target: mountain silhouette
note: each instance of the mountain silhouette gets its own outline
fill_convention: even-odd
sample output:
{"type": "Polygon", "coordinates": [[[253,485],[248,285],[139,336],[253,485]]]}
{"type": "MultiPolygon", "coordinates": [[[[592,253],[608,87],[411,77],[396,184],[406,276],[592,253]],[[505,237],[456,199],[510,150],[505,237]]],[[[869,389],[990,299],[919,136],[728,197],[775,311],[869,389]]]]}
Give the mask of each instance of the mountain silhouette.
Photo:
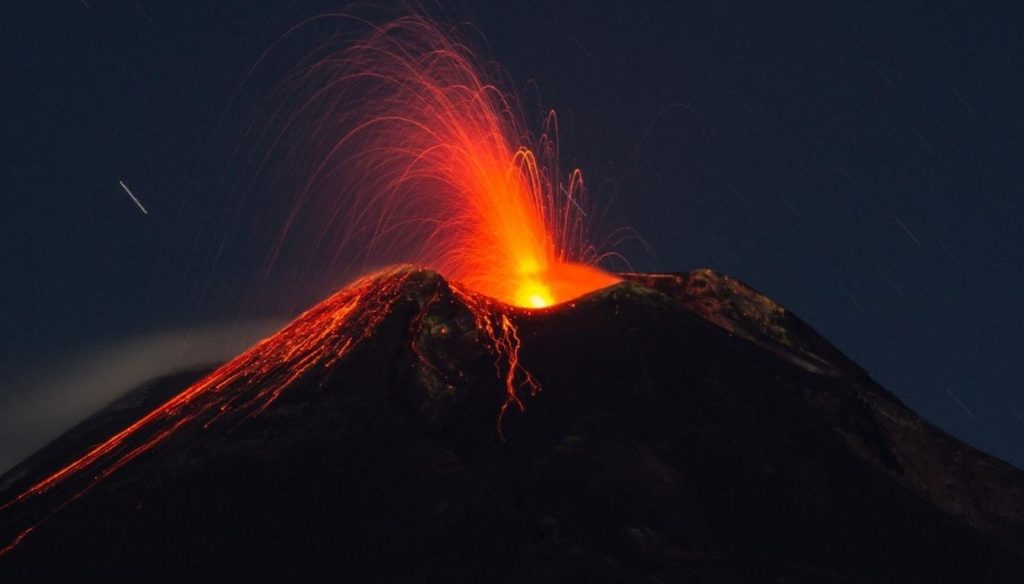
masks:
{"type": "Polygon", "coordinates": [[[184,372],[142,386],[0,477],[0,581],[326,580],[368,582],[1020,582],[1024,576],[1024,473],[955,439],[919,417],[795,315],[740,282],[707,269],[675,274],[622,274],[623,282],[561,305],[530,311],[510,307],[461,288],[429,270],[404,265],[363,279],[340,291],[246,353],[215,370],[184,372]]]}

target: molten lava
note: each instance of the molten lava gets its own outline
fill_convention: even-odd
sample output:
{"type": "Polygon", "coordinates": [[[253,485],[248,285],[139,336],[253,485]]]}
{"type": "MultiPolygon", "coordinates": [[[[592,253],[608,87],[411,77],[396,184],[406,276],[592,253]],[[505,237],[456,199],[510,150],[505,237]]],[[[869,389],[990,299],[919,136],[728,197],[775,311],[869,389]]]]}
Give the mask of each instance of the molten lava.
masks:
{"type": "Polygon", "coordinates": [[[484,77],[485,67],[471,51],[424,18],[406,17],[374,30],[370,36],[306,67],[289,84],[289,102],[298,101],[301,108],[282,123],[301,126],[314,150],[302,153],[310,174],[292,209],[271,261],[276,262],[285,239],[311,231],[318,233],[318,244],[345,258],[362,253],[373,264],[406,262],[427,266],[475,291],[519,307],[538,308],[560,303],[615,283],[619,280],[594,266],[603,257],[588,242],[583,179],[578,169],[563,177],[559,167],[556,117],[549,112],[539,136],[531,136],[515,98],[484,77]]]}

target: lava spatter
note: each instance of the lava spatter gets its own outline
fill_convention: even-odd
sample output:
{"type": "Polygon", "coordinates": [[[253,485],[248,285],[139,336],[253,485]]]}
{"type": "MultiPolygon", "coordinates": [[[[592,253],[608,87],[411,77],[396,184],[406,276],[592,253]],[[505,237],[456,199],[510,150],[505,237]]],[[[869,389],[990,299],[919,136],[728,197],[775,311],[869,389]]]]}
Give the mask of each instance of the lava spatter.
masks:
{"type": "Polygon", "coordinates": [[[549,112],[538,133],[531,130],[514,92],[505,89],[494,64],[484,62],[451,32],[424,17],[410,16],[373,29],[369,35],[334,51],[329,40],[285,85],[282,110],[270,124],[284,126],[273,147],[288,144],[279,157],[289,176],[302,176],[269,261],[272,266],[290,249],[324,249],[335,258],[365,257],[370,264],[401,262],[427,266],[473,291],[518,307],[540,308],[558,304],[620,281],[596,266],[605,257],[591,241],[593,228],[582,173],[577,169],[564,173],[560,167],[556,116],[549,112]]]}

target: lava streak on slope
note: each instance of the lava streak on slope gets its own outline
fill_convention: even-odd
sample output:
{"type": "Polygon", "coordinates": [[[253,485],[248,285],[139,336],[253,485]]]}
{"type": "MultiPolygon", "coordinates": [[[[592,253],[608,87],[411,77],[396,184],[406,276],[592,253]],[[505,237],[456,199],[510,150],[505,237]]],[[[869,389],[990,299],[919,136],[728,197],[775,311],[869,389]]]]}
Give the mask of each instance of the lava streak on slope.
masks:
{"type": "MultiPolygon", "coordinates": [[[[90,488],[186,427],[208,429],[216,425],[235,426],[265,411],[285,392],[309,378],[315,384],[363,342],[372,336],[384,318],[412,302],[420,311],[431,301],[409,297],[409,281],[431,272],[402,266],[360,279],[298,317],[294,322],[191,386],[146,415],[0,506],[1,512],[62,487],[50,507],[54,513],[87,492],[90,488]]],[[[520,393],[524,388],[533,394],[540,386],[519,361],[520,342],[513,318],[519,310],[456,285],[450,285],[451,290],[472,315],[486,347],[494,354],[497,373],[506,388],[506,397],[498,416],[498,432],[501,433],[501,419],[510,404],[523,409],[520,393]]],[[[421,320],[413,319],[409,332],[409,344],[423,365],[433,366],[416,348],[414,340],[420,336],[421,320]]],[[[9,552],[37,526],[34,522],[0,550],[0,556],[9,552]]]]}

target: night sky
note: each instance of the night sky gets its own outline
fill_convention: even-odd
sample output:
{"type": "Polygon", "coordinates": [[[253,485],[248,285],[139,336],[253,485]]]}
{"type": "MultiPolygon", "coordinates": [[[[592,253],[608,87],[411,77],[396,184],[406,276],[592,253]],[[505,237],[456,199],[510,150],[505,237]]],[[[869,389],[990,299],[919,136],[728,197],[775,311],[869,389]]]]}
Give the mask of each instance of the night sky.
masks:
{"type": "MultiPolygon", "coordinates": [[[[793,310],[920,414],[965,441],[1024,468],[1024,242],[1021,188],[1024,148],[1024,11],[967,5],[958,9],[862,2],[844,8],[752,3],[494,2],[456,5],[439,11],[445,18],[472,21],[518,88],[560,114],[563,165],[582,168],[594,200],[608,208],[609,224],[632,227],[646,241],[621,248],[636,270],[682,271],[705,266],[734,275],[793,310]]],[[[299,55],[315,46],[319,29],[305,30],[251,71],[266,50],[297,22],[345,5],[313,2],[252,3],[67,0],[5,5],[2,66],[4,194],[0,228],[5,259],[0,265],[0,368],[0,403],[47,393],[25,381],[63,373],[101,346],[125,346],[158,333],[234,326],[247,341],[255,322],[276,322],[317,301],[356,274],[328,272],[311,262],[300,272],[263,273],[266,217],[279,213],[288,193],[245,198],[237,185],[245,174],[243,134],[299,55]],[[149,214],[137,208],[118,182],[126,183],[149,214]]],[[[108,361],[134,358],[128,349],[108,361]]]]}

